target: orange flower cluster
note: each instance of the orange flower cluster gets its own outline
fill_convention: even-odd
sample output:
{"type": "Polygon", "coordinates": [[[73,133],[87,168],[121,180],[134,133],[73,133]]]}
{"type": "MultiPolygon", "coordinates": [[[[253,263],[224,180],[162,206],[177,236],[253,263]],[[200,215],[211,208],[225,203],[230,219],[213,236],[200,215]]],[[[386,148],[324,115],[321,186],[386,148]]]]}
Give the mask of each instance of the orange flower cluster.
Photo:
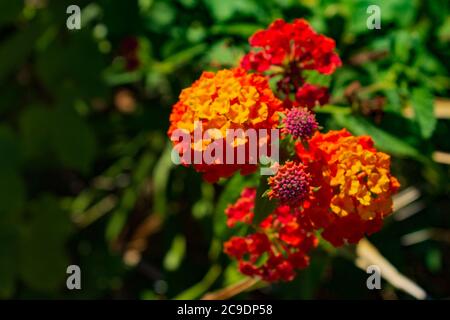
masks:
{"type": "Polygon", "coordinates": [[[269,189],[264,195],[276,204],[274,209],[255,223],[255,216],[262,213],[254,211],[258,200],[255,188],[244,188],[239,199],[226,208],[227,226],[245,225],[255,230],[244,236],[234,236],[224,244],[224,252],[238,261],[240,272],[250,276],[258,276],[268,281],[291,281],[295,276],[296,270],[304,268],[309,264],[309,250],[318,245],[315,233],[321,232],[322,237],[337,247],[347,243],[354,243],[380,229],[384,218],[392,212],[392,195],[399,187],[399,182],[390,174],[390,156],[374,149],[372,138],[365,136],[352,136],[346,129],[324,133],[317,132],[318,124],[314,116],[306,108],[325,103],[327,99],[326,89],[306,84],[301,72],[310,68],[324,74],[330,74],[342,64],[334,49],[334,41],[316,33],[305,20],[297,20],[290,24],[279,19],[265,31],[260,31],[251,38],[251,45],[260,49],[244,56],[242,64],[247,70],[266,71],[273,65],[283,69],[283,79],[278,84],[278,97],[285,99],[284,103],[274,95],[265,76],[258,73],[249,73],[243,68],[203,73],[199,79],[181,92],[178,102],[173,106],[168,133],[184,165],[192,164],[195,170],[202,173],[205,180],[213,182],[236,173],[247,174],[255,171],[262,155],[249,152],[251,143],[248,135],[227,137],[230,130],[255,131],[257,148],[276,146],[275,138],[262,137],[261,130],[277,129],[281,131],[283,162],[274,167],[279,171],[267,180],[269,189]],[[215,157],[213,162],[189,161],[197,155],[210,154],[219,150],[223,157],[215,157]],[[235,160],[243,153],[245,161],[225,162],[229,155],[235,160]],[[292,102],[289,98],[296,92],[296,101],[292,102]],[[200,127],[200,140],[195,138],[200,127]],[[183,141],[187,135],[189,142],[183,141]]]}
{"type": "Polygon", "coordinates": [[[308,150],[300,143],[296,144],[297,154],[306,165],[311,167],[311,174],[319,189],[314,199],[305,203],[305,215],[309,216],[316,228],[323,228],[322,236],[336,246],[340,246],[346,242],[356,243],[366,234],[370,234],[379,230],[383,219],[392,212],[392,195],[400,187],[397,179],[390,174],[390,156],[374,149],[372,139],[367,136],[354,137],[346,129],[325,134],[317,132],[309,142],[308,150]]]}
{"type": "MultiPolygon", "coordinates": [[[[275,176],[268,179],[269,189],[267,194],[270,199],[277,201],[277,207],[258,226],[254,226],[257,231],[244,237],[233,237],[225,243],[224,250],[228,255],[237,259],[242,273],[252,276],[259,276],[268,281],[291,281],[295,276],[295,270],[305,268],[309,262],[308,251],[318,245],[314,232],[321,232],[322,237],[338,247],[346,243],[356,243],[366,235],[378,231],[381,227],[383,219],[392,212],[392,194],[400,187],[397,179],[390,174],[390,159],[388,155],[376,150],[370,137],[366,136],[353,136],[344,129],[323,134],[318,132],[310,139],[307,147],[300,142],[296,144],[296,153],[301,163],[289,161],[282,165],[275,176]]],[[[239,223],[251,225],[255,214],[256,189],[246,187],[237,201],[226,209],[227,225],[232,228],[239,223]]]]}
{"type": "MultiPolygon", "coordinates": [[[[222,149],[226,158],[225,138],[227,134],[227,129],[271,129],[276,127],[278,123],[278,116],[277,111],[281,110],[281,101],[276,98],[270,88],[267,79],[261,75],[255,74],[248,74],[242,67],[230,70],[221,70],[216,73],[210,72],[204,72],[198,80],[193,83],[191,87],[184,89],[179,96],[179,100],[173,107],[170,117],[170,127],[168,131],[169,137],[177,130],[184,130],[194,137],[195,125],[201,125],[203,130],[212,132],[209,137],[187,147],[174,140],[175,147],[180,148],[180,153],[189,152],[204,152],[210,143],[222,144],[222,149]]],[[[212,164],[198,163],[193,166],[199,172],[204,173],[204,178],[210,182],[215,182],[221,177],[228,177],[240,169],[242,174],[246,174],[255,170],[257,165],[248,165],[249,161],[245,161],[245,164],[228,164],[219,162],[212,164]]],[[[232,143],[232,148],[247,144],[247,139],[236,137],[232,143]]]]}

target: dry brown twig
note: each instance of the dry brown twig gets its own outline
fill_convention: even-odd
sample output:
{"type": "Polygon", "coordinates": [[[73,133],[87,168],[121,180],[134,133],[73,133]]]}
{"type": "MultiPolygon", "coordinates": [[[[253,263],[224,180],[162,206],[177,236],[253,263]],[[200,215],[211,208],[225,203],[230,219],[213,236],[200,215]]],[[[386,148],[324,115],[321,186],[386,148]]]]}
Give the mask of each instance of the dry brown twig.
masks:
{"type": "Polygon", "coordinates": [[[356,247],[356,255],[355,264],[365,272],[370,265],[375,265],[379,267],[381,272],[382,277],[396,288],[403,291],[420,300],[426,299],[427,295],[424,290],[411,280],[402,274],[385,258],[379,252],[367,239],[362,239],[356,247]]]}
{"type": "Polygon", "coordinates": [[[213,292],[207,293],[200,299],[205,300],[224,300],[229,299],[235,296],[240,293],[241,293],[250,289],[261,281],[261,278],[246,278],[241,281],[219,290],[213,292]]]}

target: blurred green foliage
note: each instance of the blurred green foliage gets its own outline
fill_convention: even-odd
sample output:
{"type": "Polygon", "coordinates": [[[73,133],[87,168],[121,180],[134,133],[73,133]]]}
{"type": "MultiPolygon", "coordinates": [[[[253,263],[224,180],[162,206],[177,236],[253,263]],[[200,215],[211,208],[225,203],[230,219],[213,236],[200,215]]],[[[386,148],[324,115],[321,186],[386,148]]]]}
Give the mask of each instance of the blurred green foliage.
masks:
{"type": "MultiPolygon", "coordinates": [[[[449,167],[432,161],[433,151],[450,152],[449,119],[437,119],[432,112],[436,97],[450,97],[450,3],[445,0],[428,1],[408,0],[377,1],[355,0],[126,0],[73,1],[59,0],[0,1],[0,298],[198,298],[208,291],[224,287],[242,279],[235,266],[222,253],[222,241],[231,235],[225,224],[224,207],[237,197],[244,185],[255,184],[254,178],[238,176],[214,186],[208,185],[193,170],[171,165],[167,132],[170,109],[180,91],[198,77],[202,71],[234,66],[248,47],[247,38],[255,31],[265,27],[276,18],[307,18],[317,30],[335,39],[344,64],[331,81],[332,105],[319,110],[318,118],[325,130],[346,127],[356,134],[371,134],[379,148],[394,155],[393,170],[405,188],[413,185],[420,188],[422,209],[412,217],[399,221],[389,218],[384,230],[370,238],[392,263],[437,298],[450,297],[450,230],[449,167]],[[438,230],[443,235],[409,246],[401,245],[402,236],[424,229],[438,230]],[[78,264],[82,271],[82,291],[68,291],[65,285],[68,264],[78,264]],[[82,10],[80,30],[68,30],[66,8],[72,4],[78,4],[82,10]],[[381,9],[381,30],[368,30],[366,7],[377,3],[381,9]],[[413,110],[414,117],[404,117],[405,107],[413,110]],[[351,86],[359,89],[349,93],[351,86]]],[[[382,292],[369,292],[365,286],[366,275],[346,261],[317,250],[310,266],[293,283],[273,285],[238,297],[309,298],[355,298],[406,297],[384,284],[382,292]]]]}

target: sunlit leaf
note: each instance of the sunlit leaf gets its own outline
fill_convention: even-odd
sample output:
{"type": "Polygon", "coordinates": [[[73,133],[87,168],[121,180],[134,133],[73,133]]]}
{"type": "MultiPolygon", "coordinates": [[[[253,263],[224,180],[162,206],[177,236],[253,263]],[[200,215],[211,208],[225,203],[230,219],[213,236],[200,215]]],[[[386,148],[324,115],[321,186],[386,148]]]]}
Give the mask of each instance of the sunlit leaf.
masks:
{"type": "Polygon", "coordinates": [[[435,128],[437,123],[437,119],[434,115],[434,107],[433,96],[427,89],[423,88],[417,88],[412,91],[411,103],[414,110],[416,120],[419,126],[422,136],[427,139],[431,137],[435,128]]]}
{"type": "Polygon", "coordinates": [[[173,271],[178,269],[181,263],[181,262],[185,255],[186,247],[186,241],[183,235],[176,235],[172,242],[172,244],[163,261],[163,264],[166,270],[173,271]]]}

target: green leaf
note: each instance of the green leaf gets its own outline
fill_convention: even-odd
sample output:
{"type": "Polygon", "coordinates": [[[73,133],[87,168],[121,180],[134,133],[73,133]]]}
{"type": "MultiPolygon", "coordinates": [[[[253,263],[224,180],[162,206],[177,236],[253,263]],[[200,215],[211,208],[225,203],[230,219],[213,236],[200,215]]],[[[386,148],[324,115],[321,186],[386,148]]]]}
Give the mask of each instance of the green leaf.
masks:
{"type": "Polygon", "coordinates": [[[123,1],[107,0],[103,0],[101,5],[103,19],[104,23],[108,26],[108,33],[116,37],[123,37],[129,35],[136,34],[139,28],[139,24],[141,20],[139,14],[139,8],[138,1],[123,1]]]}
{"type": "Polygon", "coordinates": [[[397,60],[401,62],[406,64],[408,61],[414,45],[413,36],[412,38],[411,34],[405,31],[401,30],[401,31],[396,32],[393,37],[393,52],[396,59],[397,60]]]}
{"type": "Polygon", "coordinates": [[[239,271],[239,268],[236,261],[234,261],[234,260],[230,262],[226,268],[223,273],[223,286],[226,287],[244,280],[247,276],[243,274],[239,271]]]}
{"type": "Polygon", "coordinates": [[[175,300],[191,300],[199,298],[202,294],[206,293],[206,292],[217,279],[220,276],[222,269],[220,266],[221,265],[213,264],[209,270],[202,280],[193,286],[182,292],[173,298],[175,300]]]}
{"type": "Polygon", "coordinates": [[[416,0],[405,0],[387,1],[383,1],[377,0],[380,4],[382,13],[381,14],[383,20],[392,21],[396,23],[401,26],[405,26],[411,23],[417,13],[418,1],[416,0]],[[403,14],[399,14],[400,11],[403,14]]]}
{"type": "Polygon", "coordinates": [[[437,33],[438,36],[441,42],[450,42],[450,16],[447,16],[447,17],[442,25],[438,28],[437,33]]]}
{"type": "Polygon", "coordinates": [[[20,86],[13,84],[12,85],[4,86],[0,89],[0,118],[4,118],[10,113],[14,112],[17,108],[17,101],[21,96],[24,90],[20,86]]]}
{"type": "Polygon", "coordinates": [[[5,168],[0,168],[0,219],[4,217],[10,217],[22,209],[25,203],[26,198],[25,193],[25,186],[22,177],[14,170],[8,170],[5,168]]]}
{"type": "Polygon", "coordinates": [[[400,95],[398,91],[393,89],[392,89],[383,90],[388,102],[385,111],[391,111],[397,114],[401,114],[402,109],[402,105],[400,95]]]}
{"type": "Polygon", "coordinates": [[[1,1],[0,4],[0,26],[2,26],[7,23],[14,21],[21,11],[24,4],[20,1],[1,1]]]}
{"type": "Polygon", "coordinates": [[[93,161],[96,143],[95,138],[90,128],[80,116],[72,110],[68,108],[60,108],[56,110],[48,109],[41,106],[31,106],[21,116],[19,122],[20,126],[20,130],[26,157],[48,165],[52,160],[68,168],[78,170],[83,173],[88,172],[93,161]],[[54,156],[53,160],[50,156],[54,156]]]}
{"type": "Polygon", "coordinates": [[[164,150],[154,168],[153,173],[155,190],[154,193],[154,212],[162,217],[166,216],[167,198],[166,193],[169,176],[173,165],[171,158],[171,152],[172,150],[171,143],[167,143],[167,144],[164,150]]]}
{"type": "Polygon", "coordinates": [[[428,268],[432,273],[436,273],[440,271],[442,268],[442,255],[440,250],[436,248],[433,248],[428,251],[425,258],[426,260],[426,264],[428,268]]]}
{"type": "Polygon", "coordinates": [[[162,1],[155,1],[146,15],[144,19],[145,25],[151,30],[158,31],[162,31],[169,26],[173,24],[173,22],[176,17],[176,11],[174,7],[170,3],[162,1]]]}
{"type": "Polygon", "coordinates": [[[204,0],[205,4],[209,7],[213,16],[219,21],[225,21],[230,19],[237,13],[242,15],[246,15],[257,16],[261,11],[257,4],[252,0],[243,1],[241,0],[229,0],[225,1],[221,0],[204,0]]]}
{"type": "Polygon", "coordinates": [[[434,115],[434,106],[433,102],[434,98],[428,89],[422,88],[417,88],[412,90],[411,102],[415,115],[415,119],[419,126],[422,137],[426,139],[430,138],[433,133],[437,123],[437,119],[434,115]]]}
{"type": "Polygon", "coordinates": [[[194,23],[187,29],[186,33],[186,37],[190,43],[197,43],[205,39],[206,33],[206,29],[200,24],[194,23]]]}
{"type": "Polygon", "coordinates": [[[49,141],[51,140],[51,134],[50,129],[53,123],[51,111],[41,106],[29,106],[24,110],[20,116],[19,123],[20,135],[23,143],[24,151],[24,156],[29,160],[35,161],[37,160],[48,161],[51,148],[49,141]]]}
{"type": "Polygon", "coordinates": [[[214,186],[208,183],[204,182],[201,185],[201,198],[196,202],[194,204],[192,208],[192,215],[197,219],[201,219],[208,215],[212,213],[214,206],[214,186]]]}
{"type": "Polygon", "coordinates": [[[63,166],[77,170],[83,173],[87,173],[90,169],[92,163],[94,159],[95,147],[96,145],[95,138],[91,130],[81,117],[71,110],[59,108],[54,115],[54,121],[51,128],[52,145],[57,156],[63,166]]]}
{"type": "Polygon", "coordinates": [[[19,148],[19,144],[18,140],[16,136],[10,128],[4,125],[0,125],[0,168],[9,169],[18,169],[21,161],[21,154],[19,148]]]}
{"type": "Polygon", "coordinates": [[[22,224],[22,237],[20,243],[19,260],[20,258],[19,269],[20,275],[25,284],[36,290],[46,292],[51,292],[57,290],[64,282],[67,276],[66,271],[69,261],[66,252],[65,244],[68,237],[71,232],[71,226],[67,213],[61,210],[57,201],[52,195],[45,195],[31,203],[28,211],[29,219],[22,224]]]}
{"type": "Polygon", "coordinates": [[[0,298],[2,299],[11,297],[14,294],[17,273],[18,253],[18,239],[19,234],[17,226],[9,224],[3,226],[0,222],[0,293],[0,298]]]}
{"type": "Polygon", "coordinates": [[[105,237],[108,242],[112,242],[117,239],[119,235],[126,223],[128,215],[126,210],[122,209],[123,208],[118,208],[118,209],[114,211],[108,221],[105,232],[105,237]]]}
{"type": "Polygon", "coordinates": [[[257,190],[255,203],[253,223],[257,225],[262,221],[270,214],[274,211],[277,205],[275,201],[269,199],[265,194],[268,189],[267,180],[267,176],[262,176],[257,190]]]}
{"type": "Polygon", "coordinates": [[[377,31],[368,29],[366,23],[368,17],[370,16],[367,12],[367,8],[371,5],[376,5],[380,7],[381,28],[384,29],[387,24],[393,22],[399,25],[404,26],[411,22],[416,13],[417,1],[413,0],[397,0],[393,1],[371,0],[360,0],[356,1],[352,0],[343,1],[347,7],[346,13],[348,13],[347,22],[347,27],[350,32],[358,34],[377,31]],[[398,14],[400,12],[403,14],[398,14]]]}
{"type": "Polygon", "coordinates": [[[4,62],[0,64],[0,82],[2,82],[17,68],[24,63],[27,58],[32,51],[34,43],[38,33],[38,28],[29,27],[29,28],[17,32],[7,39],[3,41],[0,45],[0,61],[4,62]]]}
{"type": "Polygon", "coordinates": [[[327,87],[329,86],[331,81],[331,77],[327,75],[322,74],[314,70],[305,70],[304,73],[306,77],[306,81],[307,83],[319,86],[323,86],[327,87]]]}
{"type": "Polygon", "coordinates": [[[163,261],[164,268],[169,271],[174,271],[178,269],[185,255],[186,249],[186,241],[183,235],[178,234],[174,238],[171,247],[167,253],[163,261]]]}
{"type": "Polygon", "coordinates": [[[339,114],[346,115],[351,113],[351,109],[350,107],[331,105],[324,105],[324,106],[315,110],[316,113],[322,113],[335,114],[339,114]]]}
{"type": "Polygon", "coordinates": [[[205,43],[201,43],[183,50],[176,53],[164,59],[162,62],[154,64],[153,67],[157,69],[157,71],[164,74],[168,74],[173,72],[179,68],[187,63],[189,63],[197,56],[205,52],[207,46],[205,43]]]}
{"type": "Polygon", "coordinates": [[[79,32],[71,34],[65,42],[55,40],[51,42],[51,45],[36,56],[36,72],[46,89],[60,101],[69,101],[81,98],[93,98],[106,95],[106,87],[102,79],[102,73],[104,65],[104,60],[98,49],[97,45],[86,27],[86,30],[82,29],[79,32]]]}
{"type": "Polygon", "coordinates": [[[208,52],[205,57],[206,63],[213,66],[222,67],[230,67],[234,66],[238,64],[238,59],[243,55],[243,51],[237,47],[235,47],[229,44],[228,41],[221,41],[216,43],[212,46],[208,52]]]}
{"type": "Polygon", "coordinates": [[[212,26],[210,32],[215,35],[221,35],[238,36],[242,37],[246,39],[252,35],[258,30],[265,28],[263,25],[246,23],[236,23],[238,24],[215,25],[212,26]]]}

